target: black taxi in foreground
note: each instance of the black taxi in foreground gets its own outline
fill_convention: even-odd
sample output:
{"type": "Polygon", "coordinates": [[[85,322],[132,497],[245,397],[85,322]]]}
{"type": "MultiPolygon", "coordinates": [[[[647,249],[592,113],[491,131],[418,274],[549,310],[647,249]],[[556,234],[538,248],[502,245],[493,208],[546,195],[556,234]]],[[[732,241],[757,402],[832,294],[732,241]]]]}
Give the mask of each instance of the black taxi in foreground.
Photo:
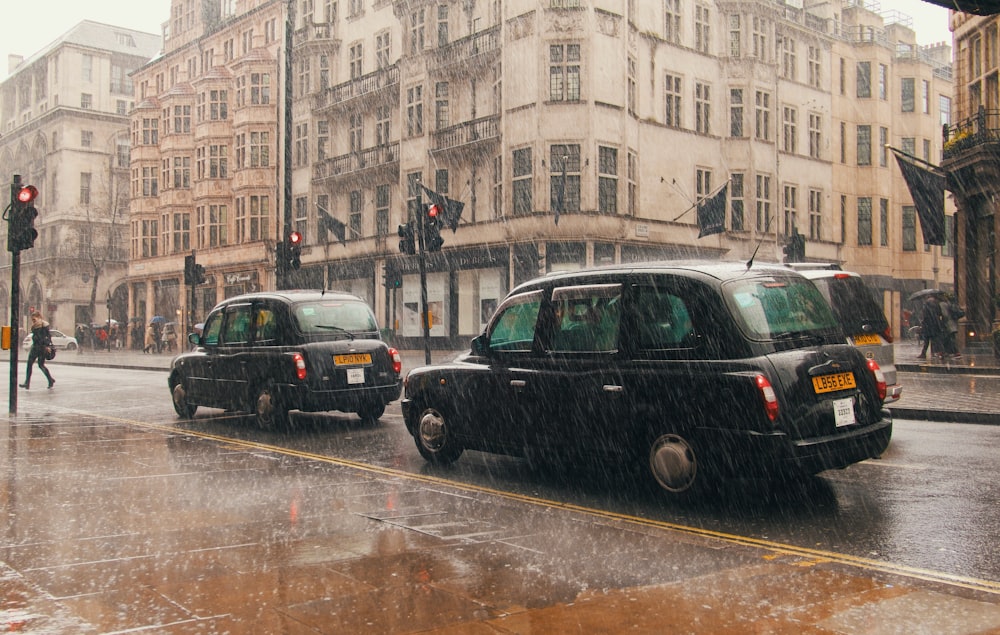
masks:
{"type": "Polygon", "coordinates": [[[369,306],[357,296],[335,292],[306,291],[280,291],[236,296],[219,303],[206,319],[202,333],[188,336],[197,349],[174,358],[168,380],[175,410],[182,417],[192,417],[199,405],[252,412],[262,428],[287,426],[289,409],[312,412],[337,410],[356,413],[365,420],[376,420],[384,414],[385,405],[399,398],[401,390],[401,356],[380,338],[377,322],[369,306]]]}
{"type": "Polygon", "coordinates": [[[730,263],[665,263],[636,264],[550,275],[520,285],[506,297],[468,352],[451,363],[415,368],[405,376],[402,406],[405,423],[424,459],[434,463],[453,463],[465,449],[524,456],[535,462],[595,461],[642,468],[652,482],[677,498],[688,498],[716,477],[737,474],[766,477],[813,474],[881,455],[891,439],[891,416],[882,406],[887,384],[877,364],[848,344],[827,303],[812,282],[788,268],[730,263]]]}

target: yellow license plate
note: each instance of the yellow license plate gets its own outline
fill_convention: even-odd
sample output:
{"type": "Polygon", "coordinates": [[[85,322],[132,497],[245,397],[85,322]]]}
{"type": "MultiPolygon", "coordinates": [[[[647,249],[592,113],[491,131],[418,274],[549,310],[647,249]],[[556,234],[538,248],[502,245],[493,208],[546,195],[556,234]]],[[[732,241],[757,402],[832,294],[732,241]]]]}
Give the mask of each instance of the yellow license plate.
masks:
{"type": "Polygon", "coordinates": [[[874,334],[861,334],[853,336],[853,341],[856,346],[869,345],[881,345],[881,340],[879,336],[874,334]]]}
{"type": "Polygon", "coordinates": [[[814,389],[817,394],[856,388],[855,378],[852,372],[839,373],[826,375],[816,376],[812,378],[814,389]]]}
{"type": "Polygon", "coordinates": [[[373,362],[370,354],[366,353],[364,354],[344,354],[334,355],[334,362],[336,366],[370,365],[373,362]]]}

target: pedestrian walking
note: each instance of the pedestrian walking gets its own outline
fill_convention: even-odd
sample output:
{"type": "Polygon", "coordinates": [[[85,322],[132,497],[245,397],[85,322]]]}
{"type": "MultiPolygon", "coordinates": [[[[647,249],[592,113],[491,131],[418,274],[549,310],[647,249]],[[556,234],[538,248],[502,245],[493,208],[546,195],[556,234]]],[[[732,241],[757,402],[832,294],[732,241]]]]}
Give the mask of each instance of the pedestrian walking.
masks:
{"type": "Polygon", "coordinates": [[[143,352],[146,353],[156,352],[157,346],[158,346],[156,330],[153,323],[149,323],[145,331],[143,352]]]}
{"type": "Polygon", "coordinates": [[[44,365],[52,345],[51,334],[48,322],[44,320],[42,315],[39,311],[31,312],[32,331],[32,342],[27,361],[25,381],[19,386],[29,390],[33,365],[37,363],[39,368],[47,378],[49,390],[53,387],[55,381],[50,372],[44,365]]]}
{"type": "Polygon", "coordinates": [[[943,355],[943,343],[942,339],[943,330],[941,310],[936,296],[926,296],[920,318],[921,330],[921,336],[924,340],[923,348],[918,358],[925,359],[929,347],[932,356],[937,355],[943,355]]]}
{"type": "Polygon", "coordinates": [[[965,312],[959,308],[955,302],[946,296],[939,304],[942,316],[942,337],[944,345],[944,355],[953,358],[960,358],[961,356],[958,351],[957,344],[958,320],[965,315],[965,312]]]}

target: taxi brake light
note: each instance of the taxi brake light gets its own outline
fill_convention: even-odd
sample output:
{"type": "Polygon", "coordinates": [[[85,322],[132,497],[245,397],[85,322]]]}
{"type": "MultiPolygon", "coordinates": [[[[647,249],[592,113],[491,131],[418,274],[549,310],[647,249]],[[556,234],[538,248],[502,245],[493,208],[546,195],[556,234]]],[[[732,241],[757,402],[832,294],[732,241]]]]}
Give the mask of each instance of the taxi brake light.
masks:
{"type": "Polygon", "coordinates": [[[832,276],[836,279],[847,279],[851,277],[852,276],[848,273],[837,273],[832,276]]]}
{"type": "Polygon", "coordinates": [[[401,356],[398,350],[392,347],[387,350],[392,360],[392,367],[394,372],[398,375],[401,373],[402,364],[401,360],[401,356]]]}
{"type": "Polygon", "coordinates": [[[893,343],[893,338],[891,328],[890,326],[887,326],[885,330],[881,334],[884,339],[889,343],[893,343]]]}
{"type": "Polygon", "coordinates": [[[300,353],[293,353],[292,357],[294,366],[296,370],[296,377],[300,380],[304,380],[306,377],[306,366],[303,355],[300,353]]]}
{"type": "Polygon", "coordinates": [[[867,359],[867,366],[872,373],[876,382],[877,392],[880,400],[885,400],[887,393],[887,386],[884,374],[877,362],[873,359],[867,359]]]}
{"type": "Polygon", "coordinates": [[[779,406],[775,390],[767,378],[761,374],[756,374],[755,380],[758,390],[764,402],[765,411],[770,421],[774,421],[778,418],[779,406]]]}

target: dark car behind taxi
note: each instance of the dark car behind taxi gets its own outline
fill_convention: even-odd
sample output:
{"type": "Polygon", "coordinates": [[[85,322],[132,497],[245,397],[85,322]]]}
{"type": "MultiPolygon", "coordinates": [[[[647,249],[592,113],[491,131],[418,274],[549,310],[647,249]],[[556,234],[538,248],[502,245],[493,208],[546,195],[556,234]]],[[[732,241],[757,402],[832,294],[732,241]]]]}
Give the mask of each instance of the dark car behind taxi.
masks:
{"type": "Polygon", "coordinates": [[[809,475],[881,455],[889,443],[892,425],[889,412],[882,407],[886,385],[878,364],[848,344],[830,308],[812,282],[787,268],[736,263],[644,263],[550,275],[519,285],[504,300],[468,353],[449,363],[412,369],[405,379],[402,406],[406,425],[423,457],[433,463],[452,463],[467,449],[527,457],[534,462],[603,462],[640,467],[652,482],[676,498],[689,498],[718,477],[739,474],[768,476],[809,475]]]}
{"type": "Polygon", "coordinates": [[[237,296],[219,303],[207,317],[202,332],[189,337],[197,349],[174,358],[168,380],[175,410],[182,417],[192,417],[199,405],[252,412],[262,428],[286,427],[290,410],[313,412],[337,410],[356,413],[363,419],[373,421],[381,417],[387,404],[399,398],[401,390],[401,356],[380,338],[377,322],[369,306],[361,298],[345,293],[313,291],[280,291],[237,296]]]}

